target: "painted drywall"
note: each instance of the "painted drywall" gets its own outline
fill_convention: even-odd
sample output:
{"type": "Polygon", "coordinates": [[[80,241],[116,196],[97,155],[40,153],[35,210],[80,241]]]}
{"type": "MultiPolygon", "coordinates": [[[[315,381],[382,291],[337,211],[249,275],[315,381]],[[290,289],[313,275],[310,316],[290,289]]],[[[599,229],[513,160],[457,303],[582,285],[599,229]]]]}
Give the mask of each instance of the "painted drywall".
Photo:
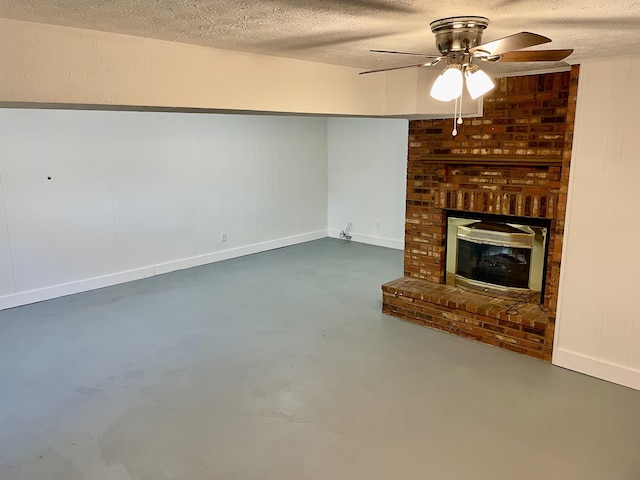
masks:
{"type": "MultiPolygon", "coordinates": [[[[0,19],[0,63],[2,70],[0,77],[0,105],[25,103],[67,105],[131,106],[143,108],[171,108],[364,116],[406,115],[424,117],[451,115],[453,104],[433,101],[425,103],[425,95],[416,96],[430,80],[426,80],[420,75],[437,75],[437,71],[418,74],[417,70],[364,75],[359,75],[360,69],[201,47],[193,45],[80,29],[4,19],[0,19]]],[[[468,106],[471,112],[477,112],[480,101],[468,106]]]]}
{"type": "Polygon", "coordinates": [[[581,65],[565,234],[553,362],[558,365],[621,384],[640,389],[640,305],[639,286],[640,257],[637,253],[637,243],[640,236],[640,209],[638,205],[638,180],[640,176],[640,140],[637,135],[640,128],[640,96],[636,80],[640,74],[640,56],[623,59],[596,61],[581,65]]]}
{"type": "MultiPolygon", "coordinates": [[[[3,180],[1,170],[0,172],[0,296],[13,292],[14,290],[13,271],[11,255],[11,249],[9,239],[9,235],[6,226],[6,217],[4,201],[4,190],[2,186],[3,180]]],[[[3,137],[0,131],[0,139],[3,137]]]]}
{"type": "Polygon", "coordinates": [[[179,113],[17,109],[0,109],[0,210],[0,309],[22,304],[327,236],[327,135],[325,118],[179,113]]]}
{"type": "Polygon", "coordinates": [[[407,120],[393,119],[358,119],[330,118],[327,125],[328,183],[328,218],[329,236],[336,237],[350,222],[353,241],[400,249],[404,249],[404,233],[408,124],[407,120]]]}

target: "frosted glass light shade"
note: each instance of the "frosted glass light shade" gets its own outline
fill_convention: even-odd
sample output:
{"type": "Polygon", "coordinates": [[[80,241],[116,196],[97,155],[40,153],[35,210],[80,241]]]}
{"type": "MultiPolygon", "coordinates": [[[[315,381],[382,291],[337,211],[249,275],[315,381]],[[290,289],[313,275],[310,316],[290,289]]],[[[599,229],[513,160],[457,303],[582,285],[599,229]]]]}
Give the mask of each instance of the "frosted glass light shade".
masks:
{"type": "Polygon", "coordinates": [[[433,85],[430,94],[435,99],[446,102],[452,100],[461,96],[463,85],[463,76],[460,68],[456,65],[451,65],[444,70],[442,74],[438,76],[433,85]]]}
{"type": "Polygon", "coordinates": [[[493,89],[495,86],[491,78],[486,73],[475,66],[473,69],[468,69],[465,75],[467,89],[472,99],[476,99],[493,89]]]}

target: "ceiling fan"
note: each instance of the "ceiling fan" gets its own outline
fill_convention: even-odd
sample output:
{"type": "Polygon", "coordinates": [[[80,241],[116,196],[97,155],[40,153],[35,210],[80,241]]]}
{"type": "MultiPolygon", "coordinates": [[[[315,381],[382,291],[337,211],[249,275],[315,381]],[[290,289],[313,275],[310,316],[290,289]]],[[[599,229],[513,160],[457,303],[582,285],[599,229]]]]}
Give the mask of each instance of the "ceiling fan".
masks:
{"type": "Polygon", "coordinates": [[[550,42],[550,38],[530,32],[520,32],[483,44],[482,36],[489,23],[488,18],[477,16],[455,16],[436,20],[430,23],[431,30],[434,34],[440,55],[380,50],[371,50],[371,52],[422,57],[421,63],[389,68],[365,71],[360,74],[366,74],[408,68],[433,66],[445,61],[447,66],[434,83],[430,93],[432,97],[442,101],[450,101],[461,97],[464,82],[471,97],[475,99],[494,88],[493,82],[487,74],[480,69],[476,63],[485,62],[560,62],[572,53],[573,49],[551,50],[537,50],[517,51],[522,49],[550,42]]]}

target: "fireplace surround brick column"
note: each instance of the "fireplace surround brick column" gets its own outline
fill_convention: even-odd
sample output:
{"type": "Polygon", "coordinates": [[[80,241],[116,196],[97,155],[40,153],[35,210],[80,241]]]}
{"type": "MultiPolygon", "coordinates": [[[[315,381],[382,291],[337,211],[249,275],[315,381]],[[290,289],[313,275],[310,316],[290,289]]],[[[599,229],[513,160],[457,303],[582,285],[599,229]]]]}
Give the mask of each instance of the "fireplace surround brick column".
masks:
{"type": "Polygon", "coordinates": [[[383,312],[422,324],[550,361],[551,357],[561,258],[579,70],[575,65],[570,72],[504,78],[499,80],[496,89],[484,99],[484,113],[482,118],[467,119],[458,129],[457,137],[451,137],[451,119],[411,121],[409,131],[405,239],[404,277],[383,285],[383,312]],[[515,310],[502,300],[445,286],[446,210],[546,219],[551,220],[543,305],[520,306],[515,310]]]}

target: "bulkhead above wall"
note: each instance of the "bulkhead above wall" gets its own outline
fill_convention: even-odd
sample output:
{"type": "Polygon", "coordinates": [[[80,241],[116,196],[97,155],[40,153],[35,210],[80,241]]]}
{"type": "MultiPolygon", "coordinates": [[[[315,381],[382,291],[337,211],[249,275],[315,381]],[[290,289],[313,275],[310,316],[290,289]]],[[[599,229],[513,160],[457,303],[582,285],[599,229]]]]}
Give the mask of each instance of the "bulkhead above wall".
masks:
{"type": "MultiPolygon", "coordinates": [[[[450,115],[448,103],[428,101],[429,72],[397,72],[375,76],[358,76],[359,69],[284,58],[214,49],[193,45],[66,27],[0,19],[0,62],[3,66],[3,73],[0,77],[0,106],[54,106],[121,109],[126,108],[157,110],[163,109],[327,115],[416,118],[436,118],[450,115]]],[[[481,103],[468,101],[463,114],[476,116],[481,113],[481,103]]]]}

